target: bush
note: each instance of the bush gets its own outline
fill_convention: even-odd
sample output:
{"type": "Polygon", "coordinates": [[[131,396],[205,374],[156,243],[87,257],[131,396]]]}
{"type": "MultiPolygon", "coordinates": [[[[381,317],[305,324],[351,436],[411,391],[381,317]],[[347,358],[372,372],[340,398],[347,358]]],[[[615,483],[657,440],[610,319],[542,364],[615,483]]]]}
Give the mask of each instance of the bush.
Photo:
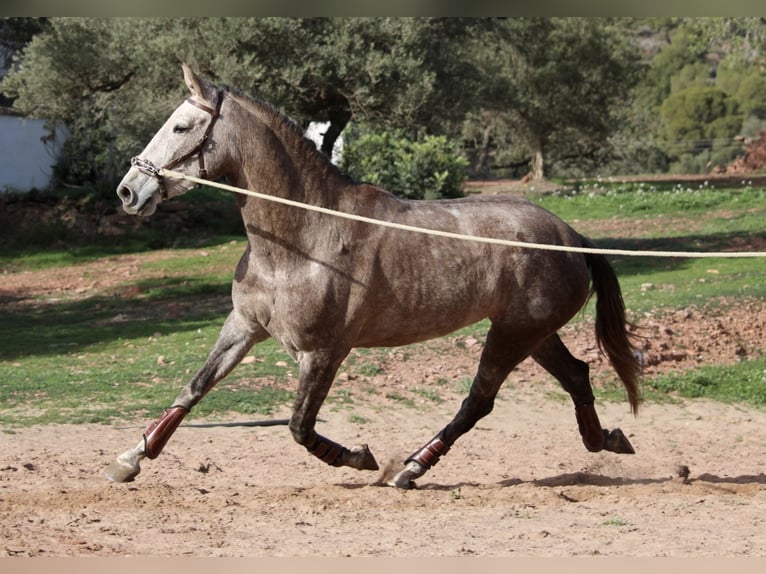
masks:
{"type": "Polygon", "coordinates": [[[342,168],[357,180],[373,183],[401,197],[411,199],[433,199],[461,197],[464,193],[462,188],[466,178],[467,160],[457,154],[444,136],[426,136],[420,141],[413,142],[403,137],[387,132],[378,134],[366,133],[346,143],[343,153],[342,168]]]}
{"type": "Polygon", "coordinates": [[[691,87],[671,95],[663,103],[660,109],[660,114],[664,132],[661,144],[666,154],[674,161],[686,153],[696,155],[716,147],[730,145],[742,126],[743,116],[738,113],[736,101],[719,88],[711,87],[691,87]]]}

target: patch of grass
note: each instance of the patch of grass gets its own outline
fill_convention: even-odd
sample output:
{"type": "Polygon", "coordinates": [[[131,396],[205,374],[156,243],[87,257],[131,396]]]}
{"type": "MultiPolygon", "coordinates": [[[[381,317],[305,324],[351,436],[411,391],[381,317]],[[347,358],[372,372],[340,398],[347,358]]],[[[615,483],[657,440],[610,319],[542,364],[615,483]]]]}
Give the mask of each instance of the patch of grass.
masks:
{"type": "Polygon", "coordinates": [[[174,201],[176,206],[183,201],[184,210],[168,209],[161,205],[152,218],[140,219],[123,214],[113,189],[58,189],[51,191],[12,195],[0,195],[0,209],[14,213],[27,210],[36,216],[12,218],[0,225],[0,272],[50,268],[93,261],[110,256],[167,248],[208,247],[244,238],[242,223],[231,194],[217,189],[201,187],[174,201]],[[122,216],[121,234],[99,232],[99,223],[107,217],[122,216]]]}
{"type": "Polygon", "coordinates": [[[355,413],[351,413],[348,419],[350,423],[357,425],[362,425],[368,423],[369,421],[367,418],[361,415],[355,413]]]}
{"type": "MultiPolygon", "coordinates": [[[[716,189],[703,185],[692,187],[676,185],[669,187],[646,186],[642,184],[611,185],[594,183],[571,194],[537,197],[533,199],[567,221],[610,219],[615,223],[609,227],[619,230],[621,220],[631,228],[640,227],[640,221],[646,221],[646,227],[638,237],[598,237],[598,247],[647,251],[678,251],[701,252],[747,250],[741,246],[766,244],[763,222],[766,217],[766,188],[716,189]]],[[[763,297],[766,293],[766,267],[760,259],[713,259],[634,257],[609,257],[618,274],[627,306],[633,311],[645,311],[655,307],[679,307],[720,297],[763,297]]]]}
{"type": "Polygon", "coordinates": [[[386,398],[399,404],[412,408],[416,406],[412,398],[406,397],[395,391],[391,391],[385,395],[386,398]]]}
{"type": "MultiPolygon", "coordinates": [[[[29,304],[6,298],[0,312],[0,425],[18,425],[57,422],[109,422],[154,416],[172,401],[181,388],[203,364],[230,309],[231,273],[243,246],[242,242],[214,247],[207,256],[196,250],[177,250],[161,261],[168,264],[162,277],[135,280],[128,278],[117,288],[98,291],[83,299],[41,298],[29,304]]],[[[198,417],[215,411],[269,414],[276,406],[292,400],[292,392],[282,388],[289,378],[291,359],[271,340],[255,348],[256,362],[239,365],[191,414],[198,417]]],[[[141,274],[157,262],[142,263],[141,274]]]]}
{"type": "Polygon", "coordinates": [[[437,404],[444,402],[444,400],[439,394],[432,390],[427,388],[413,388],[413,393],[423,398],[432,403],[437,404]]]}
{"type": "Polygon", "coordinates": [[[602,523],[602,525],[607,526],[611,526],[622,527],[631,526],[630,522],[626,520],[618,518],[609,518],[602,523]]]}
{"type": "MultiPolygon", "coordinates": [[[[86,298],[42,295],[32,302],[6,291],[0,300],[0,425],[6,433],[19,426],[40,423],[106,423],[153,420],[172,400],[203,363],[230,308],[230,286],[234,268],[245,244],[220,234],[139,263],[138,279],[129,277],[112,287],[88,291],[86,298]]],[[[617,216],[627,222],[672,216],[682,223],[672,229],[655,226],[639,237],[605,237],[599,242],[607,246],[652,249],[732,249],[752,239],[766,240],[763,229],[766,207],[764,189],[682,191],[670,189],[601,191],[564,197],[542,197],[542,202],[565,217],[613,218],[618,200],[622,204],[617,216]],[[726,218],[709,217],[716,210],[726,210],[726,218]]],[[[662,307],[681,308],[722,298],[766,298],[766,267],[761,260],[716,260],[613,258],[631,314],[662,307]]],[[[293,401],[296,366],[274,341],[266,341],[252,351],[255,360],[241,364],[192,411],[192,417],[232,412],[267,415],[293,401]]],[[[671,401],[683,397],[700,397],[763,406],[766,402],[766,366],[763,358],[726,366],[708,366],[693,371],[644,380],[643,393],[647,401],[671,401]]],[[[50,268],[50,274],[73,263],[102,260],[106,270],[113,254],[150,249],[152,242],[170,241],[170,237],[131,236],[111,245],[104,243],[22,247],[23,241],[0,248],[0,269],[50,268]]],[[[385,356],[374,350],[355,350],[348,362],[350,372],[369,377],[381,374],[385,356]]],[[[489,322],[483,321],[428,346],[448,355],[469,336],[483,341],[489,322]]],[[[413,408],[418,396],[439,403],[437,390],[416,389],[406,395],[391,391],[386,399],[413,408]]],[[[624,389],[614,380],[596,381],[599,399],[625,401],[624,389]]],[[[439,390],[448,384],[464,397],[473,380],[466,376],[458,381],[437,380],[439,390]]],[[[337,387],[333,395],[340,405],[352,400],[349,390],[337,387]]],[[[358,388],[370,395],[382,392],[370,386],[358,388]]]]}
{"type": "Polygon", "coordinates": [[[467,394],[470,390],[473,383],[473,378],[467,376],[459,379],[455,384],[455,389],[458,393],[463,394],[467,394]]]}
{"type": "Polygon", "coordinates": [[[330,404],[337,405],[349,405],[354,403],[351,391],[347,389],[335,387],[327,398],[326,402],[330,404]]]}
{"type": "Polygon", "coordinates": [[[635,260],[627,261],[622,259],[615,262],[615,268],[620,281],[624,299],[629,310],[633,312],[641,312],[663,307],[680,308],[712,302],[721,298],[762,298],[766,292],[766,262],[743,259],[689,259],[641,261],[635,260]]]}
{"type": "Polygon", "coordinates": [[[761,407],[766,405],[766,357],[754,360],[744,361],[730,366],[716,365],[704,366],[690,372],[666,374],[646,381],[645,385],[652,390],[665,395],[674,395],[686,398],[707,398],[723,402],[741,402],[761,407]]]}
{"type": "MultiPolygon", "coordinates": [[[[706,398],[722,402],[744,404],[758,408],[766,407],[766,359],[762,357],[757,359],[745,361],[730,365],[708,365],[689,371],[665,374],[652,377],[644,377],[641,381],[641,394],[644,402],[674,404],[685,398],[706,398]]],[[[594,382],[594,393],[599,401],[623,403],[627,400],[625,389],[617,378],[611,372],[602,379],[594,382]]]]}
{"type": "Polygon", "coordinates": [[[380,365],[375,362],[359,362],[355,367],[355,372],[360,375],[364,376],[371,377],[385,373],[385,371],[380,365]]]}
{"type": "Polygon", "coordinates": [[[270,415],[279,407],[292,404],[294,397],[294,391],[273,384],[265,383],[261,386],[249,385],[239,385],[223,384],[209,393],[193,410],[192,414],[202,417],[229,412],[235,412],[245,414],[270,415]]]}
{"type": "Polygon", "coordinates": [[[533,201],[567,220],[579,220],[646,217],[655,216],[708,214],[717,210],[732,210],[743,211],[752,209],[763,210],[766,199],[766,189],[758,187],[746,187],[735,189],[715,188],[704,183],[696,184],[666,184],[587,182],[575,187],[572,191],[530,196],[533,201]]]}

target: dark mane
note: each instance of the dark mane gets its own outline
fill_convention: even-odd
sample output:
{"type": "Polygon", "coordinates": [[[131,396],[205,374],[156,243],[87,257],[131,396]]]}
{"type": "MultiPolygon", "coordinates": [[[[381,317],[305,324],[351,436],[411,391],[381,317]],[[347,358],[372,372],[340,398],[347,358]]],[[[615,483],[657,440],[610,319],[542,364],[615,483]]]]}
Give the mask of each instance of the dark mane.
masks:
{"type": "Polygon", "coordinates": [[[227,90],[243,108],[255,115],[270,127],[288,148],[294,151],[302,160],[319,168],[324,176],[340,177],[347,181],[352,183],[352,178],[342,171],[321,151],[317,147],[314,142],[307,138],[303,129],[293,120],[273,105],[265,101],[235,91],[227,90]]]}

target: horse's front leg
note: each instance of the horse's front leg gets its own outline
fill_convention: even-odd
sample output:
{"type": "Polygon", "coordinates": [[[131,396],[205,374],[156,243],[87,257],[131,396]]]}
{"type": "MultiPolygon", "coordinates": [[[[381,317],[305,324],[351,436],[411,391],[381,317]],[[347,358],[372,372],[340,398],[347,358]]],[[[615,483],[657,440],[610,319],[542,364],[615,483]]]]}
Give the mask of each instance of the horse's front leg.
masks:
{"type": "Polygon", "coordinates": [[[300,380],[289,428],[296,442],[306,448],[308,452],[331,466],[347,466],[361,470],[378,470],[378,464],[366,444],[349,449],[317,433],[315,427],[318,413],[331,387],[336,372],[347,353],[327,352],[321,351],[302,354],[300,365],[300,380]]]}
{"type": "Polygon", "coordinates": [[[254,344],[268,338],[268,333],[259,325],[248,322],[234,309],[228,316],[216,342],[205,363],[187,385],[182,389],[170,408],[166,409],[156,420],[147,427],[139,443],[134,447],[122,453],[105,471],[106,478],[118,482],[132,481],[140,471],[140,461],[147,457],[152,459],[158,456],[173,433],[191,408],[202,399],[209,390],[229,373],[244,357],[254,344]]]}

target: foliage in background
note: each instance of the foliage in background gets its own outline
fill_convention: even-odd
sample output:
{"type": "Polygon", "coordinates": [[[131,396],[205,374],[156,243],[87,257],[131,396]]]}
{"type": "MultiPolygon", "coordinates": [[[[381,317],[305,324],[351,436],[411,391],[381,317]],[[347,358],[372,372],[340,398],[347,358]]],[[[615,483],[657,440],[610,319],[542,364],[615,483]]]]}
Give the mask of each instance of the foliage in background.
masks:
{"type": "Polygon", "coordinates": [[[637,39],[647,65],[645,74],[637,87],[635,103],[631,112],[633,125],[618,136],[623,158],[619,166],[620,173],[680,172],[704,173],[727,164],[743,151],[743,137],[757,137],[760,130],[766,128],[766,115],[763,104],[762,90],[766,87],[766,76],[762,64],[766,49],[766,27],[762,18],[653,18],[636,20],[637,39]]]}
{"type": "Polygon", "coordinates": [[[731,143],[742,126],[742,119],[735,100],[722,90],[714,86],[693,86],[673,93],[665,99],[660,109],[663,128],[661,146],[670,160],[675,163],[675,171],[681,173],[703,173],[708,165],[726,165],[736,157],[737,149],[732,147],[731,143]]]}
{"type": "Polygon", "coordinates": [[[602,19],[574,18],[538,18],[504,20],[497,34],[498,38],[494,51],[487,51],[479,61],[486,82],[484,107],[506,118],[516,139],[523,142],[526,153],[530,156],[533,179],[543,179],[546,158],[586,157],[605,147],[610,135],[616,131],[633,88],[638,80],[638,53],[619,28],[602,19]]]}
{"type": "MultiPolygon", "coordinates": [[[[572,142],[587,135],[591,149],[607,129],[616,129],[610,113],[630,87],[629,76],[623,86],[614,80],[631,66],[621,63],[625,50],[611,57],[608,50],[618,36],[604,23],[587,19],[531,19],[421,18],[229,18],[128,19],[52,18],[48,29],[36,35],[16,59],[21,64],[0,85],[2,91],[16,98],[17,109],[68,124],[71,134],[61,176],[71,183],[115,179],[183,96],[179,67],[181,62],[189,62],[205,77],[270,101],[300,122],[330,121],[321,146],[326,152],[351,119],[371,124],[379,131],[405,130],[412,134],[442,135],[459,142],[467,117],[488,118],[502,106],[506,114],[523,105],[512,121],[497,124],[504,132],[495,141],[511,141],[525,149],[539,140],[529,134],[540,127],[543,140],[551,140],[551,131],[575,130],[547,146],[549,150],[572,146],[572,142]]],[[[478,153],[486,159],[489,139],[478,153]]],[[[532,151],[519,161],[529,161],[532,151]]]]}
{"type": "Polygon", "coordinates": [[[376,184],[401,197],[409,199],[434,199],[459,197],[463,195],[463,185],[466,179],[467,161],[456,152],[444,136],[426,136],[419,141],[413,141],[390,132],[376,133],[367,132],[349,141],[344,148],[342,167],[355,179],[376,184]]]}
{"type": "Polygon", "coordinates": [[[182,61],[194,66],[205,78],[272,102],[305,126],[311,120],[331,122],[321,148],[329,149],[351,118],[408,128],[425,125],[436,114],[446,122],[460,122],[467,97],[475,91],[465,78],[460,90],[453,88],[455,73],[467,78],[471,69],[456,55],[462,37],[470,34],[478,24],[472,19],[346,18],[135,18],[127,19],[51,18],[49,29],[35,36],[17,57],[20,65],[3,80],[0,90],[16,98],[14,107],[35,116],[68,123],[72,137],[68,140],[61,179],[78,185],[85,181],[114,181],[185,95],[180,68],[182,61]]]}
{"type": "Polygon", "coordinates": [[[460,143],[473,174],[564,177],[711,169],[742,152],[741,136],[755,137],[766,125],[764,56],[766,52],[766,27],[762,18],[336,18],[147,18],[117,19],[79,18],[7,18],[0,21],[0,51],[16,50],[16,66],[0,84],[0,90],[20,111],[67,124],[71,135],[59,175],[70,184],[101,180],[111,184],[185,94],[180,78],[180,62],[190,63],[205,77],[270,101],[303,125],[312,120],[331,122],[321,146],[326,152],[350,122],[370,124],[377,132],[402,130],[417,140],[423,135],[439,135],[460,143]],[[726,105],[712,114],[715,129],[708,129],[710,113],[675,115],[681,101],[715,88],[726,105]]]}

